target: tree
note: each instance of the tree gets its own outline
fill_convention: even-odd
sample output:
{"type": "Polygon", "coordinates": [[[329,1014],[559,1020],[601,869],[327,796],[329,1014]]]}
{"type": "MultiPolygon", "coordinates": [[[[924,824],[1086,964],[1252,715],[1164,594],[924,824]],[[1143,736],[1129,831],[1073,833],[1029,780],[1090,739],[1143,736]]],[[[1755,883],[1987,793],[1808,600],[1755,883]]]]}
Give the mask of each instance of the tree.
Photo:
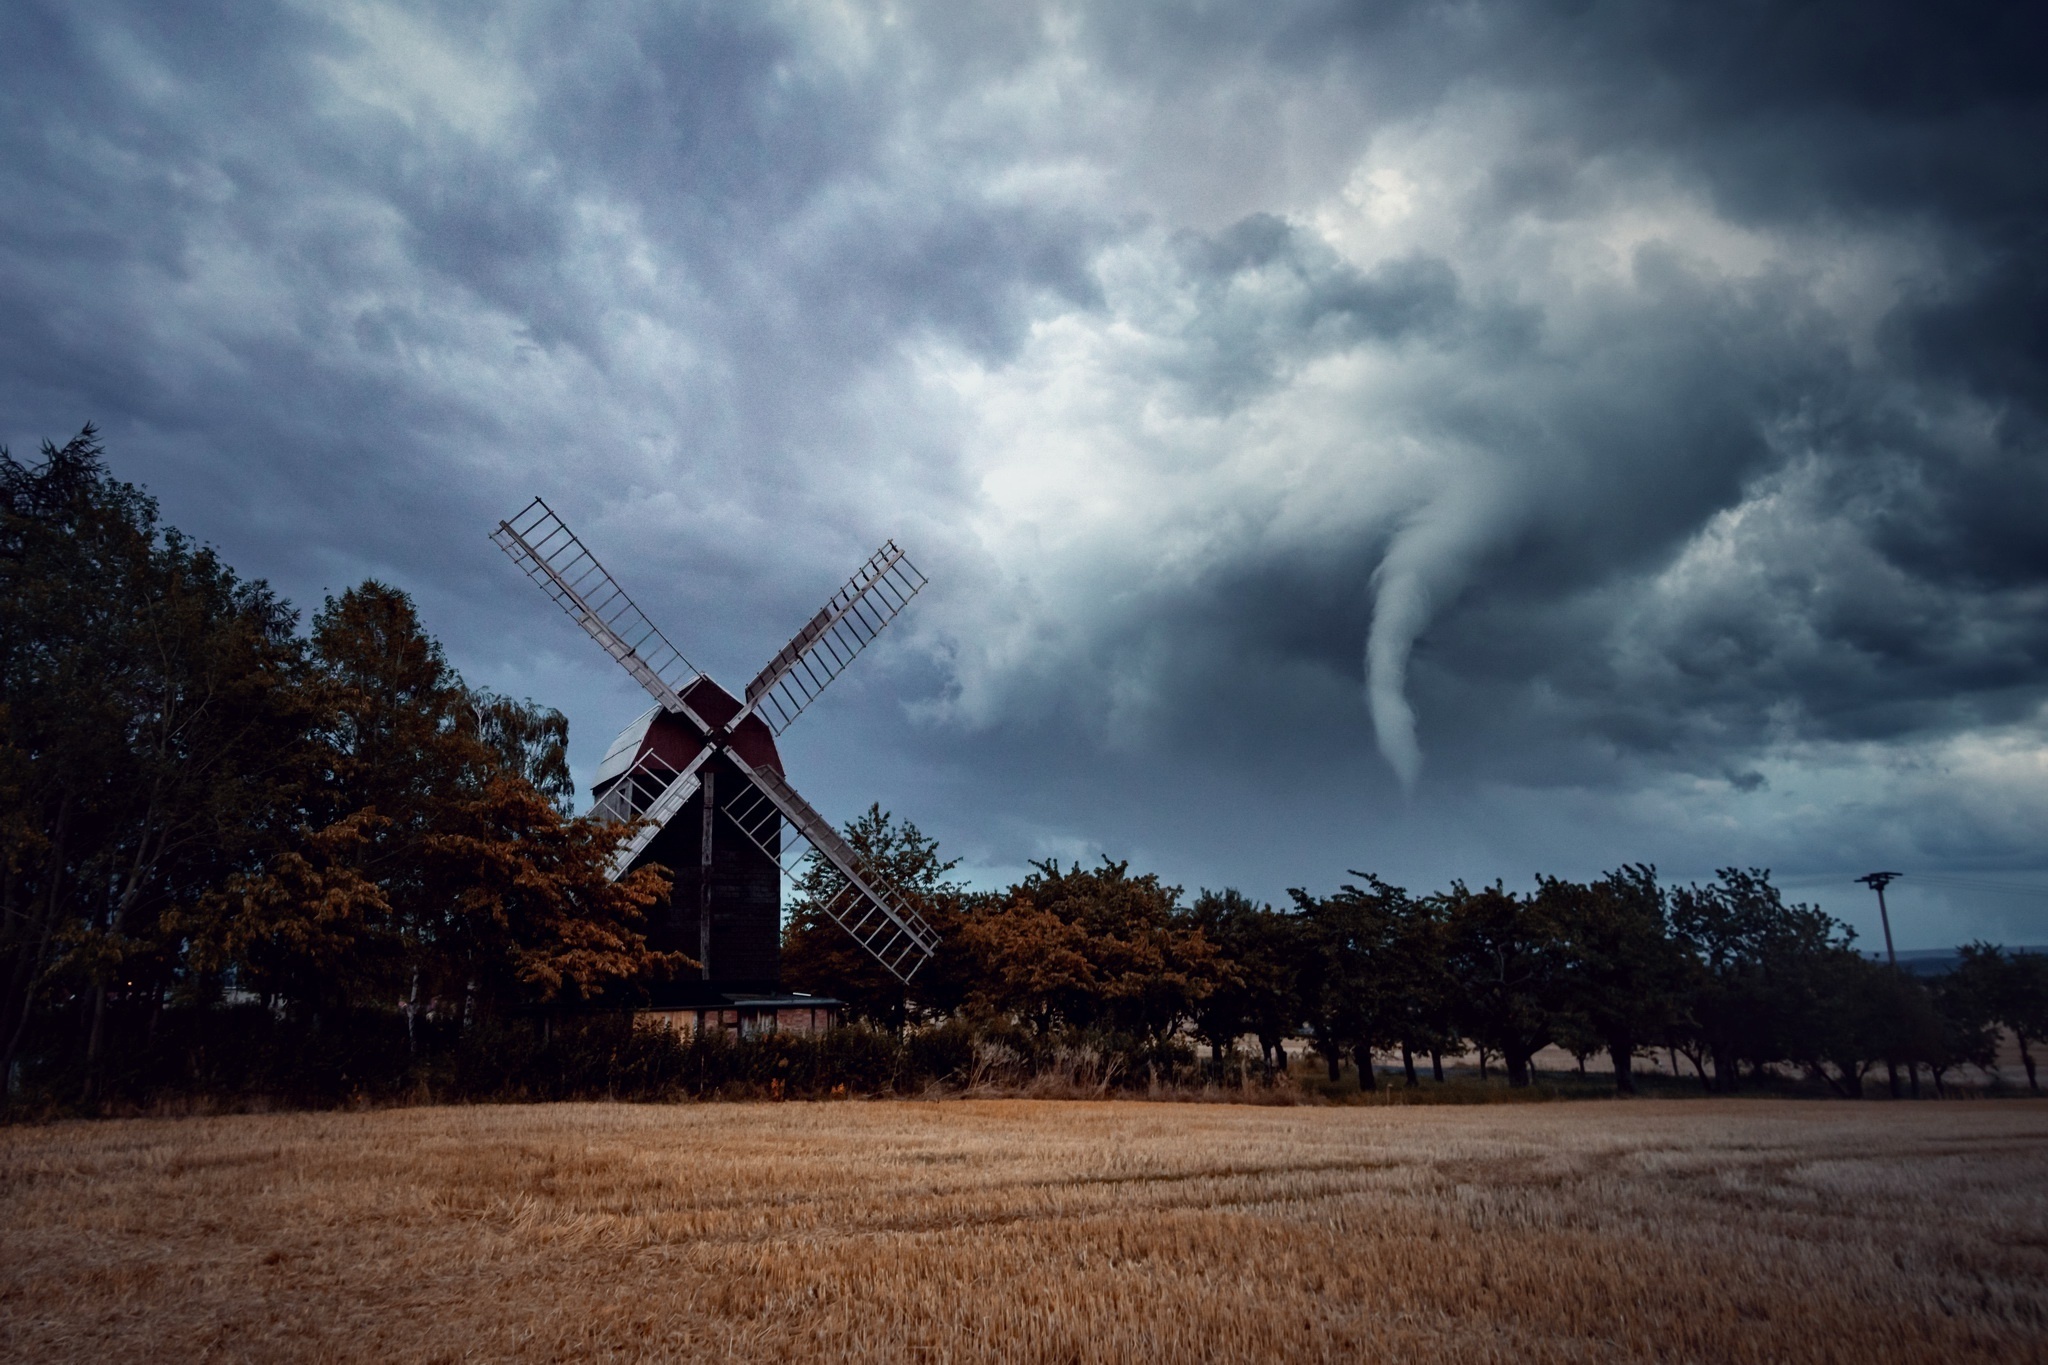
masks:
{"type": "Polygon", "coordinates": [[[1973,1065],[1988,1076],[1994,1074],[1998,1041],[1998,1020],[1995,998],[1982,991],[1977,972],[1965,970],[1973,945],[1961,950],[1957,968],[1935,979],[1927,990],[1938,1021],[1940,1044],[1934,1056],[1928,1059],[1939,1093],[1944,1086],[1946,1071],[1958,1065],[1973,1065]]]}
{"type": "Polygon", "coordinates": [[[1194,1017],[1197,1037],[1212,1047],[1212,1055],[1219,1064],[1225,1050],[1249,1033],[1260,1041],[1262,1075],[1269,1082],[1286,1064],[1284,1041],[1296,1032],[1304,1015],[1299,989],[1304,924],[1299,917],[1253,901],[1233,889],[1218,893],[1203,891],[1185,917],[1216,949],[1220,964],[1209,994],[1197,1005],[1194,1017]]]}
{"type": "Polygon", "coordinates": [[[950,877],[959,860],[940,857],[937,844],[909,820],[899,821],[875,804],[843,829],[862,866],[900,893],[941,937],[939,959],[920,968],[914,990],[896,978],[828,916],[826,910],[843,891],[846,881],[836,868],[814,852],[806,856],[794,878],[783,931],[783,974],[791,988],[845,1001],[849,1019],[868,1020],[896,1030],[920,1015],[957,1009],[967,990],[958,934],[969,892],[950,877]]]}
{"type": "Polygon", "coordinates": [[[1130,877],[1127,864],[1106,859],[1097,868],[1062,867],[1057,860],[1033,864],[1034,872],[1002,896],[975,907],[960,929],[961,946],[972,956],[976,984],[967,1002],[969,1009],[1028,1021],[1041,1039],[1057,1026],[1103,1029],[1155,1047],[1173,1035],[1214,988],[1223,969],[1214,945],[1180,911],[1180,888],[1162,885],[1154,874],[1130,877]]]}
{"type": "Polygon", "coordinates": [[[1999,1025],[2013,1033],[2031,1092],[2041,1092],[2031,1045],[2048,1036],[2048,958],[2036,953],[2007,953],[2000,947],[1979,941],[1960,948],[1958,965],[1952,976],[1951,996],[1964,1019],[1999,1025]]]}
{"type": "Polygon", "coordinates": [[[1270,906],[1258,905],[1232,888],[1217,893],[1204,889],[1187,912],[1186,918],[1217,950],[1221,966],[1210,991],[1194,1010],[1194,1032],[1199,1040],[1211,1047],[1212,1062],[1220,1074],[1226,1051],[1252,1029],[1256,999],[1261,992],[1273,989],[1277,965],[1259,961],[1258,919],[1274,914],[1270,906]]]}
{"type": "Polygon", "coordinates": [[[1559,928],[1538,898],[1522,898],[1497,885],[1474,892],[1455,882],[1445,901],[1450,970],[1456,982],[1461,1030],[1483,1049],[1491,1048],[1502,1056],[1512,1088],[1530,1084],[1530,1060],[1552,1037],[1561,989],[1562,952],[1559,928]]]}
{"type": "Polygon", "coordinates": [[[1457,1044],[1457,989],[1448,964],[1448,927],[1443,915],[1444,901],[1435,897],[1403,896],[1393,908],[1395,920],[1386,955],[1386,991],[1395,1034],[1402,1053],[1405,1082],[1412,1087],[1418,1084],[1415,1061],[1418,1051],[1430,1055],[1434,1080],[1443,1081],[1442,1054],[1457,1044]]]}
{"type": "Polygon", "coordinates": [[[109,475],[91,427],[61,449],[45,444],[41,464],[31,469],[0,450],[0,678],[4,676],[9,813],[0,822],[6,876],[0,946],[8,959],[1,1007],[8,1065],[18,1057],[30,1018],[47,990],[62,984],[81,1005],[87,1100],[93,1097],[111,998],[160,1001],[177,979],[176,945],[163,922],[251,857],[251,846],[305,757],[304,663],[290,610],[261,583],[243,583],[213,552],[160,525],[154,500],[109,475]]]}
{"type": "Polygon", "coordinates": [[[423,841],[427,882],[453,889],[453,900],[435,947],[466,979],[478,982],[486,999],[519,999],[540,1003],[601,998],[609,989],[698,965],[682,954],[650,950],[642,929],[648,909],[667,900],[670,881],[665,869],[648,865],[613,881],[608,872],[624,831],[618,825],[569,817],[518,771],[498,773],[423,841]]]}
{"type": "Polygon", "coordinates": [[[1797,1057],[1810,1072],[1846,1098],[1862,1098],[1865,1078],[1879,1060],[1933,1065],[1941,1055],[1944,1033],[1927,991],[1918,981],[1887,964],[1876,962],[1842,945],[1812,954],[1802,973],[1815,982],[1818,995],[1808,1027],[1791,1035],[1787,1046],[1805,1048],[1797,1057]]]}
{"type": "Polygon", "coordinates": [[[576,790],[568,762],[568,721],[562,713],[527,700],[522,702],[483,689],[469,693],[466,720],[472,728],[470,732],[496,755],[500,770],[519,777],[566,816],[573,814],[576,790]]]}
{"type": "Polygon", "coordinates": [[[1300,930],[1296,938],[1298,995],[1332,1082],[1338,1079],[1343,1051],[1352,1052],[1362,1089],[1376,1089],[1373,1052],[1401,1042],[1405,1017],[1398,958],[1409,902],[1408,893],[1369,874],[1353,874],[1364,877],[1366,885],[1345,884],[1331,897],[1315,898],[1300,889],[1293,890],[1300,930]]]}
{"type": "Polygon", "coordinates": [[[1683,977],[1683,958],[1669,931],[1664,898],[1653,867],[1629,864],[1588,885],[1540,877],[1537,899],[1561,936],[1561,1031],[1582,1033],[1587,1047],[1603,1047],[1610,1057],[1617,1093],[1635,1094],[1632,1061],[1638,1050],[1659,1038],[1673,1022],[1673,1004],[1683,977]]]}
{"type": "Polygon", "coordinates": [[[1683,1020],[1689,1042],[1713,1060],[1715,1089],[1731,1093],[1739,1083],[1739,1064],[1747,1060],[1755,1071],[1780,1059],[1811,1063],[1828,1050],[1829,1001],[1841,999],[1842,954],[1852,955],[1853,931],[1812,906],[1786,904],[1767,870],[1725,868],[1712,885],[1682,887],[1671,892],[1670,915],[1674,934],[1688,957],[1683,1020]]]}
{"type": "Polygon", "coordinates": [[[231,876],[179,922],[195,964],[317,1018],[353,1007],[460,1001],[465,1021],[482,1011],[598,995],[686,965],[687,958],[650,950],[640,929],[646,909],[665,893],[666,873],[647,867],[612,883],[608,862],[631,828],[567,815],[566,720],[552,710],[467,688],[423,627],[407,594],[372,580],[327,601],[312,631],[315,763],[292,808],[297,820],[274,831],[260,864],[231,876]]]}

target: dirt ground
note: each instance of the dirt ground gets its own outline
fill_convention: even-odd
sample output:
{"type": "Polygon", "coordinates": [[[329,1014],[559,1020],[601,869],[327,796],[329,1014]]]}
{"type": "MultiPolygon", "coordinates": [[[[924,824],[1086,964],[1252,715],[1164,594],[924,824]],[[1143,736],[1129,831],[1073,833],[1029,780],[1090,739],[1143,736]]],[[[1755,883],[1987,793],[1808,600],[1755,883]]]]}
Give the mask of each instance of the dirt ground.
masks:
{"type": "Polygon", "coordinates": [[[725,1359],[982,1360],[1935,1361],[2048,1359],[2048,1105],[2030,1101],[1877,1104],[1703,1099],[1456,1107],[1343,1108],[1011,1101],[488,1107],[81,1123],[0,1130],[0,1357],[11,1359],[725,1359]]]}

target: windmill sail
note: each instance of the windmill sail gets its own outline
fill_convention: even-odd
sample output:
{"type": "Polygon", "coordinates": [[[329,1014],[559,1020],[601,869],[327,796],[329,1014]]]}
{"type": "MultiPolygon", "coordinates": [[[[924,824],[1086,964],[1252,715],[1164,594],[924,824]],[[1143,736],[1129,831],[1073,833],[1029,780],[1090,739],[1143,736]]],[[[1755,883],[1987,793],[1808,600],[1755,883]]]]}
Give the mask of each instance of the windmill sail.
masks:
{"type": "Polygon", "coordinates": [[[903,608],[927,581],[891,540],[875,553],[789,642],[745,689],[745,711],[759,714],[774,734],[780,735],[802,711],[903,608]]]}
{"type": "Polygon", "coordinates": [[[538,496],[516,516],[500,523],[491,539],[667,710],[690,717],[704,731],[711,730],[682,699],[682,692],[702,674],[655,627],[596,558],[538,496]]]}
{"type": "Polygon", "coordinates": [[[735,761],[753,785],[729,803],[724,811],[764,853],[782,863],[785,874],[793,872],[806,846],[830,863],[843,877],[842,885],[824,908],[827,915],[900,980],[907,983],[937,949],[940,938],[900,891],[864,860],[852,846],[780,776],[768,768],[752,768],[735,757],[735,761]],[[775,837],[784,824],[802,836],[802,841],[775,837]]]}
{"type": "Polygon", "coordinates": [[[624,823],[635,820],[649,821],[613,854],[608,877],[616,881],[702,785],[698,772],[716,751],[707,746],[680,770],[651,750],[642,753],[630,769],[608,788],[589,813],[596,818],[624,823]]]}

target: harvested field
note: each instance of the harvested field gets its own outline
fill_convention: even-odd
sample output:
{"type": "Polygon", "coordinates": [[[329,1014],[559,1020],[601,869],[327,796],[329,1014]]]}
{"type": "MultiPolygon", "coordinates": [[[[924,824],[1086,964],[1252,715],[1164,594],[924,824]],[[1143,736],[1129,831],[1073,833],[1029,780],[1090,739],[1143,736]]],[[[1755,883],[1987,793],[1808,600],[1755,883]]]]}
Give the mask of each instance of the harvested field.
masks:
{"type": "Polygon", "coordinates": [[[1849,1361],[2048,1360],[2048,1107],[2029,1101],[1915,1105],[1696,1100],[1433,1108],[1304,1108],[1033,1101],[503,1107],[102,1122],[0,1131],[0,1353],[11,1359],[314,1358],[339,1360],[641,1358],[928,1360],[1299,1359],[1849,1361]]]}

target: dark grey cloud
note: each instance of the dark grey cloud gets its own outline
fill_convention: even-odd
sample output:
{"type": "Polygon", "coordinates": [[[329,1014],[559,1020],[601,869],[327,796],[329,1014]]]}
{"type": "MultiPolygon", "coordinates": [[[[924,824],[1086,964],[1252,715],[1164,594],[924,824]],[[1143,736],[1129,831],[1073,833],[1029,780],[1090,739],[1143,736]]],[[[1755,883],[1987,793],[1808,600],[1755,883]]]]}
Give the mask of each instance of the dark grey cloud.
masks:
{"type": "MultiPolygon", "coordinates": [[[[1097,849],[1154,860],[1169,876],[1275,892],[1371,863],[1417,883],[1654,859],[1685,873],[1739,860],[1830,878],[1871,861],[2027,872],[2048,810],[2048,413],[2048,162],[2039,10],[2024,6],[1558,4],[970,6],[312,6],[15,5],[0,16],[0,437],[19,449],[93,419],[173,516],[303,602],[373,572],[411,588],[470,673],[565,706],[588,764],[635,695],[496,560],[482,532],[537,490],[569,514],[701,664],[745,675],[883,535],[913,545],[935,587],[790,740],[812,795],[839,814],[877,797],[926,822],[988,873],[1097,849]]],[[[2020,937],[2048,916],[1956,892],[1925,927],[1934,942],[1983,924],[2020,937]]]]}

